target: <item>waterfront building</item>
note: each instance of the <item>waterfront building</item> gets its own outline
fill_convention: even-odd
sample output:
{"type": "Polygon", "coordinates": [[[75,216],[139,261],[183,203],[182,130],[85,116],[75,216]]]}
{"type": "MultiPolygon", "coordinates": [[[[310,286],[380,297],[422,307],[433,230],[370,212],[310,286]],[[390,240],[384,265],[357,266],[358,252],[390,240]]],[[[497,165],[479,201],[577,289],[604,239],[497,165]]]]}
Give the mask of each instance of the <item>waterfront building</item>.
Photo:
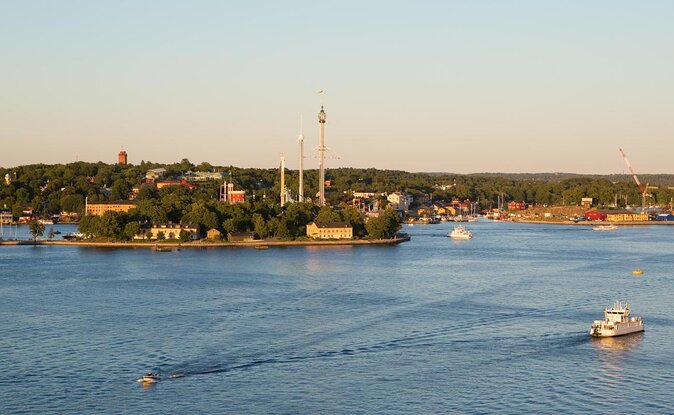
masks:
{"type": "Polygon", "coordinates": [[[11,211],[0,211],[0,223],[5,224],[11,224],[13,221],[13,216],[11,211]]]}
{"type": "Polygon", "coordinates": [[[349,222],[310,222],[306,228],[307,237],[321,239],[351,239],[353,236],[353,229],[349,222]]]}
{"type": "Polygon", "coordinates": [[[230,232],[227,234],[227,238],[228,242],[248,242],[253,241],[255,240],[255,236],[253,232],[230,232]]]}
{"type": "Polygon", "coordinates": [[[127,165],[127,155],[126,151],[123,150],[118,153],[118,164],[123,165],[127,165]]]}
{"type": "Polygon", "coordinates": [[[508,202],[507,209],[508,210],[512,211],[519,210],[524,210],[528,207],[527,203],[523,201],[519,202],[515,201],[508,202]]]}
{"type": "Polygon", "coordinates": [[[647,212],[639,212],[624,210],[592,210],[584,213],[585,219],[589,221],[598,221],[621,222],[635,222],[648,221],[649,217],[647,212]]]}
{"type": "Polygon", "coordinates": [[[666,212],[668,213],[663,213],[657,214],[656,219],[658,221],[674,221],[674,213],[670,212],[666,212]]]}
{"type": "Polygon", "coordinates": [[[125,213],[132,209],[136,206],[133,202],[129,202],[121,201],[122,202],[106,203],[86,203],[85,213],[86,215],[101,216],[107,212],[123,212],[125,213]]]}
{"type": "Polygon", "coordinates": [[[647,221],[649,220],[649,216],[647,212],[638,212],[623,210],[619,211],[608,211],[607,214],[606,220],[610,222],[634,222],[647,221]]]}
{"type": "Polygon", "coordinates": [[[180,239],[181,232],[184,231],[188,233],[190,240],[196,240],[200,237],[197,225],[191,224],[169,223],[159,224],[154,224],[142,227],[140,233],[133,238],[136,239],[149,239],[156,240],[158,239],[161,232],[165,239],[180,239]]]}
{"type": "Polygon", "coordinates": [[[581,199],[581,206],[586,208],[590,208],[591,207],[593,202],[593,198],[589,197],[584,197],[582,198],[581,199]]]}
{"type": "Polygon", "coordinates": [[[209,239],[216,239],[221,237],[221,233],[219,230],[215,229],[209,229],[206,233],[206,238],[209,239]]]}

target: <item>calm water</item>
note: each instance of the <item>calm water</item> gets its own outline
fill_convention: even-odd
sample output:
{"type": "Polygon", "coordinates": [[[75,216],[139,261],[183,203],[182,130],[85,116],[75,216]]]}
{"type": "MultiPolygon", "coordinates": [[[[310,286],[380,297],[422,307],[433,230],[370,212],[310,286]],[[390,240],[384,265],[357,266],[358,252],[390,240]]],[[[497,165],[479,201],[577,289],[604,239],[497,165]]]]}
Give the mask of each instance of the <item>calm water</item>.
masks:
{"type": "Polygon", "coordinates": [[[506,413],[673,413],[674,293],[674,227],[634,227],[599,233],[584,227],[531,225],[486,222],[466,225],[476,235],[471,241],[452,241],[446,237],[450,224],[408,227],[413,241],[392,247],[185,250],[160,254],[143,249],[114,250],[68,247],[0,247],[0,413],[288,413],[317,414],[506,413]],[[635,315],[644,316],[646,333],[615,339],[593,340],[586,334],[592,321],[603,317],[602,308],[617,298],[629,299],[635,315]],[[185,377],[144,387],[133,380],[144,371],[184,372],[185,377]],[[631,276],[632,268],[644,268],[645,276],[631,276]]]}

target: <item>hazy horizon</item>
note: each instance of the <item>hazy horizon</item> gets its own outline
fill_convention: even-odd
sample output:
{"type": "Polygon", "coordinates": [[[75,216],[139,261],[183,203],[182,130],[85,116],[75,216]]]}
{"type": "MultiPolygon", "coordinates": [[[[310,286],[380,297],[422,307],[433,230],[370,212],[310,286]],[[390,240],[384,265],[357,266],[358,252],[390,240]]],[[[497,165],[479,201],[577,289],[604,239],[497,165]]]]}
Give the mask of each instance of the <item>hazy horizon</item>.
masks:
{"type": "Polygon", "coordinates": [[[674,130],[674,56],[668,52],[674,39],[674,3],[616,1],[544,3],[531,0],[510,4],[503,2],[427,2],[413,5],[406,2],[275,3],[251,2],[230,4],[214,1],[153,3],[148,1],[81,2],[5,2],[0,20],[0,45],[4,62],[0,69],[3,94],[0,98],[0,166],[83,161],[114,163],[119,150],[127,151],[130,162],[175,163],[186,157],[193,163],[260,168],[277,167],[280,153],[285,153],[287,168],[297,170],[297,137],[302,116],[307,170],[317,168],[318,125],[315,117],[323,101],[326,113],[327,167],[378,168],[413,172],[514,173],[624,174],[628,171],[617,149],[622,146],[638,174],[673,174],[671,140],[674,130]]]}

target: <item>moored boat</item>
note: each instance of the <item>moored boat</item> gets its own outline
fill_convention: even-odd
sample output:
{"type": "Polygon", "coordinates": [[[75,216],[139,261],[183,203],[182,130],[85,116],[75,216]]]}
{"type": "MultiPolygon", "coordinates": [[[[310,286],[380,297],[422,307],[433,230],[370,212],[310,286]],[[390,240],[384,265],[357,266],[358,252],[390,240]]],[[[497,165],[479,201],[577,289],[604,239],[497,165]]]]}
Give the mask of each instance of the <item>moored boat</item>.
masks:
{"type": "Polygon", "coordinates": [[[471,239],[472,237],[472,233],[466,229],[465,228],[465,227],[461,225],[458,225],[454,227],[454,228],[448,235],[450,238],[455,239],[471,239]]]}
{"type": "Polygon", "coordinates": [[[630,304],[617,301],[612,307],[606,307],[604,310],[605,315],[603,320],[595,320],[590,329],[590,335],[596,337],[611,337],[624,335],[644,331],[644,325],[643,320],[639,317],[630,317],[630,304]]]}

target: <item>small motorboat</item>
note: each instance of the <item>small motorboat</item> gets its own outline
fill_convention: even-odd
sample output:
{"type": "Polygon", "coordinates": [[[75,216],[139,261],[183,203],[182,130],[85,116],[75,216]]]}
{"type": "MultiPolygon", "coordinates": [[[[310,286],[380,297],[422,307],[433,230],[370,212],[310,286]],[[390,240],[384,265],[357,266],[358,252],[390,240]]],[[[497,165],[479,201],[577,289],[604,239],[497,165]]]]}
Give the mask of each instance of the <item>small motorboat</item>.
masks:
{"type": "Polygon", "coordinates": [[[630,272],[634,275],[643,275],[644,273],[644,271],[640,269],[635,269],[630,272]]]}
{"type": "Polygon", "coordinates": [[[458,225],[454,227],[454,229],[447,236],[453,239],[461,239],[465,240],[473,238],[472,237],[472,233],[460,225],[458,225]]]}
{"type": "Polygon", "coordinates": [[[146,372],[144,375],[136,380],[138,382],[146,384],[150,384],[158,382],[160,380],[160,376],[158,373],[154,372],[146,372]]]}
{"type": "Polygon", "coordinates": [[[600,225],[594,226],[593,225],[592,230],[597,231],[610,231],[617,230],[618,228],[618,226],[612,224],[610,225],[600,225]]]}
{"type": "Polygon", "coordinates": [[[173,372],[175,373],[171,373],[169,377],[171,379],[177,379],[181,378],[185,376],[183,373],[179,372],[173,372]]]}

